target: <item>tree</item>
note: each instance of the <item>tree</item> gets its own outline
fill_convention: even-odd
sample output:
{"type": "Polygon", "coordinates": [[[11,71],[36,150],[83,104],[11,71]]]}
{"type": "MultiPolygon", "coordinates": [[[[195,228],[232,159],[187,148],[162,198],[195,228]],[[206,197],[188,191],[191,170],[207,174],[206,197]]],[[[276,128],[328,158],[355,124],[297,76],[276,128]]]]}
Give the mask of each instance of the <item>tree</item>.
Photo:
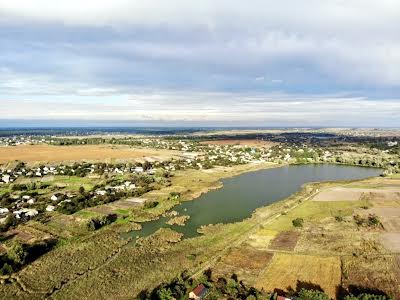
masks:
{"type": "Polygon", "coordinates": [[[297,219],[293,219],[292,222],[293,226],[296,227],[302,227],[304,222],[305,221],[301,218],[295,218],[297,219]]]}
{"type": "Polygon", "coordinates": [[[85,190],[86,189],[82,186],[79,187],[79,192],[80,194],[84,194],[85,190]]]}
{"type": "Polygon", "coordinates": [[[327,295],[323,292],[316,290],[309,290],[302,288],[298,294],[297,300],[330,300],[329,296],[327,295]]]}
{"type": "Polygon", "coordinates": [[[7,253],[8,258],[14,262],[15,264],[22,265],[24,264],[26,256],[26,253],[23,247],[20,243],[16,242],[10,247],[10,248],[7,253]]]}
{"type": "Polygon", "coordinates": [[[160,300],[170,300],[174,299],[172,295],[172,293],[170,289],[166,288],[162,288],[157,291],[157,295],[159,299],[160,300]]]}

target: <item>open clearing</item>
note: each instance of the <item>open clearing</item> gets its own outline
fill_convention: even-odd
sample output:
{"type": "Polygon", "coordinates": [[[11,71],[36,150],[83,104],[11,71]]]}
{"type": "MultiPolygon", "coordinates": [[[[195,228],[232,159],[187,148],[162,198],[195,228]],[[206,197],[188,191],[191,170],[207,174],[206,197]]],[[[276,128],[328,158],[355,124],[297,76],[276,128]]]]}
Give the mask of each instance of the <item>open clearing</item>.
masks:
{"type": "Polygon", "coordinates": [[[396,189],[390,188],[391,189],[383,188],[380,189],[376,188],[356,188],[338,187],[334,187],[322,191],[316,195],[313,199],[313,201],[357,201],[363,199],[383,201],[386,200],[400,200],[400,189],[396,189]]]}
{"type": "Polygon", "coordinates": [[[330,297],[335,298],[337,286],[339,286],[341,281],[341,263],[339,257],[323,257],[304,255],[284,254],[276,253],[273,258],[270,264],[259,277],[256,286],[259,288],[263,288],[266,290],[272,290],[277,289],[286,291],[312,285],[320,286],[330,297]]]}
{"type": "Polygon", "coordinates": [[[390,251],[400,253],[400,233],[389,232],[387,233],[383,233],[381,236],[381,241],[385,248],[390,251]]]}
{"type": "Polygon", "coordinates": [[[278,143],[268,141],[253,139],[227,139],[225,140],[214,140],[204,141],[200,143],[202,144],[217,145],[239,145],[243,146],[260,147],[264,147],[269,148],[278,144],[278,143]]]}
{"type": "Polygon", "coordinates": [[[75,146],[62,146],[40,145],[22,145],[24,146],[6,147],[0,147],[0,163],[7,163],[17,160],[29,163],[40,162],[58,162],[69,161],[92,160],[114,160],[112,159],[127,160],[131,159],[138,160],[143,160],[146,158],[157,160],[167,159],[179,155],[179,152],[167,150],[142,149],[132,148],[125,146],[95,145],[75,146]]]}

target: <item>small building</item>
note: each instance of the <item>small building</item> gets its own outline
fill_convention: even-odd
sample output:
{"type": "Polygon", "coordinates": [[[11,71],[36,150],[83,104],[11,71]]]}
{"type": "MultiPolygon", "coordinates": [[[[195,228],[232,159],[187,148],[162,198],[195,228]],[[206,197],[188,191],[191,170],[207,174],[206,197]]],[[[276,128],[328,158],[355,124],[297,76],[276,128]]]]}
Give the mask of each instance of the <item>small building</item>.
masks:
{"type": "Polygon", "coordinates": [[[143,167],[135,167],[134,170],[134,172],[139,173],[143,173],[144,170],[143,167]]]}
{"type": "Polygon", "coordinates": [[[283,296],[279,296],[278,295],[277,300],[292,300],[289,298],[287,298],[283,296]]]}
{"type": "Polygon", "coordinates": [[[50,212],[53,211],[54,211],[55,207],[51,205],[49,205],[46,207],[46,211],[50,212]]]}
{"type": "Polygon", "coordinates": [[[10,175],[3,175],[2,177],[2,181],[6,183],[6,184],[10,182],[10,175]]]}
{"type": "Polygon", "coordinates": [[[59,198],[55,195],[52,195],[50,199],[53,201],[57,201],[58,199],[59,198]]]}
{"type": "Polygon", "coordinates": [[[0,214],[4,214],[9,212],[9,209],[7,208],[0,208],[0,214]]]}
{"type": "Polygon", "coordinates": [[[208,293],[208,289],[202,284],[199,285],[189,293],[189,299],[199,300],[204,298],[207,294],[208,293]]]}

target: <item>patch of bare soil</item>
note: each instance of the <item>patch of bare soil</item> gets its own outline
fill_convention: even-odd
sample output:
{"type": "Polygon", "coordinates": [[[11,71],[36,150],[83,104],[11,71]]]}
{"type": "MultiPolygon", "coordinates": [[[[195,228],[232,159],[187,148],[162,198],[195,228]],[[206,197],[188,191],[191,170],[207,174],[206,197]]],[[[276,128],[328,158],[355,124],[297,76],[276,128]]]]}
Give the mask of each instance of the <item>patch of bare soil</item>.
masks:
{"type": "Polygon", "coordinates": [[[364,211],[361,211],[362,214],[374,214],[378,216],[386,232],[400,232],[400,208],[394,207],[375,207],[364,211]]]}
{"type": "Polygon", "coordinates": [[[286,231],[279,233],[271,242],[269,248],[270,249],[274,250],[278,250],[293,251],[297,244],[300,234],[299,232],[291,231],[286,231]]]}
{"type": "Polygon", "coordinates": [[[362,200],[369,200],[375,202],[397,201],[400,200],[400,191],[398,190],[386,190],[380,189],[382,190],[367,191],[363,192],[362,196],[361,197],[362,200]]]}
{"type": "Polygon", "coordinates": [[[314,197],[312,201],[356,201],[360,200],[381,201],[395,201],[400,200],[400,190],[391,188],[379,188],[381,189],[373,188],[359,188],[337,187],[327,189],[323,190],[314,197]]]}
{"type": "Polygon", "coordinates": [[[386,232],[381,235],[381,242],[386,249],[393,252],[398,253],[400,253],[400,232],[386,232]]]}
{"type": "Polygon", "coordinates": [[[313,201],[358,201],[360,198],[362,194],[362,189],[349,188],[339,187],[334,187],[327,189],[323,190],[316,195],[313,199],[313,201]]]}

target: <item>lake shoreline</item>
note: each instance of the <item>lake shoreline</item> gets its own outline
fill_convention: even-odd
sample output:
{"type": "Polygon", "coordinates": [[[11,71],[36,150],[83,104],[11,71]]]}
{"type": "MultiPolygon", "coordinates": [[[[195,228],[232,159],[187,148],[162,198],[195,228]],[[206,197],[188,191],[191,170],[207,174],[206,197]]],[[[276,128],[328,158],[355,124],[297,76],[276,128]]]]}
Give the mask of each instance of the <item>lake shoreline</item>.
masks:
{"type": "MultiPolygon", "coordinates": [[[[321,182],[359,180],[379,176],[378,172],[372,168],[362,170],[356,166],[347,166],[332,164],[325,165],[317,164],[293,165],[285,165],[260,167],[232,172],[228,174],[219,174],[218,185],[214,181],[207,187],[195,192],[191,191],[191,196],[173,206],[178,211],[182,214],[191,214],[191,218],[188,222],[189,228],[171,228],[191,237],[197,236],[197,229],[204,225],[223,223],[223,224],[239,222],[252,217],[258,209],[284,200],[291,197],[303,189],[304,185],[317,184],[321,182]],[[204,200],[201,204],[191,200],[204,200]],[[237,176],[238,180],[228,181],[237,176]],[[225,191],[219,192],[223,186],[225,191]],[[275,169],[272,174],[269,169],[275,169]],[[214,194],[207,194],[212,190],[214,194]],[[290,173],[288,167],[292,167],[290,173]]],[[[149,227],[163,227],[166,218],[159,217],[149,222],[142,222],[144,230],[140,236],[149,236],[149,227]]]]}

